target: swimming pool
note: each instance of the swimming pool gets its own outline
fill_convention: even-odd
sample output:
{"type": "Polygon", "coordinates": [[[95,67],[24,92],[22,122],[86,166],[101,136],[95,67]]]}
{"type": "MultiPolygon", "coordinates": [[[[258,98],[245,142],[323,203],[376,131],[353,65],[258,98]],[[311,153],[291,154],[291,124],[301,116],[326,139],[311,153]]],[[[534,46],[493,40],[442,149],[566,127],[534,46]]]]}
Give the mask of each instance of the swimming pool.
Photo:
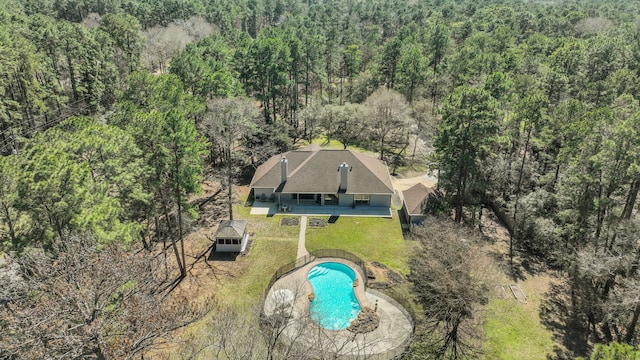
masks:
{"type": "Polygon", "coordinates": [[[313,267],[308,273],[308,278],[314,290],[314,299],[310,304],[310,311],[312,319],[323,327],[330,330],[341,330],[346,329],[349,325],[357,316],[361,309],[361,307],[355,295],[353,284],[356,279],[355,272],[348,266],[340,263],[332,262],[326,262],[313,267]]]}

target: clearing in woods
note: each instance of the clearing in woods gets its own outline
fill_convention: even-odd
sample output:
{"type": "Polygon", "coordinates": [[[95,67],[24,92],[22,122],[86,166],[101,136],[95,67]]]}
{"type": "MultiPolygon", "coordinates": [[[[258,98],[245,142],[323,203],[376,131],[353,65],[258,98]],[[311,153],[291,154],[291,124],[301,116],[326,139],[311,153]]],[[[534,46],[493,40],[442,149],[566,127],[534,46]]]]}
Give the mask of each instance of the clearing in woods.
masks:
{"type": "Polygon", "coordinates": [[[541,317],[541,307],[545,300],[545,296],[551,286],[559,281],[554,273],[544,270],[527,270],[520,266],[518,270],[519,279],[516,283],[506,275],[509,271],[508,267],[509,261],[508,257],[509,237],[508,231],[498,222],[493,213],[489,212],[483,219],[482,225],[483,233],[492,240],[493,244],[487,248],[488,255],[495,259],[501,270],[497,271],[493,293],[483,315],[484,319],[485,338],[482,353],[482,358],[488,360],[534,360],[550,358],[558,351],[564,351],[562,345],[555,342],[552,331],[545,326],[545,322],[541,317]]]}

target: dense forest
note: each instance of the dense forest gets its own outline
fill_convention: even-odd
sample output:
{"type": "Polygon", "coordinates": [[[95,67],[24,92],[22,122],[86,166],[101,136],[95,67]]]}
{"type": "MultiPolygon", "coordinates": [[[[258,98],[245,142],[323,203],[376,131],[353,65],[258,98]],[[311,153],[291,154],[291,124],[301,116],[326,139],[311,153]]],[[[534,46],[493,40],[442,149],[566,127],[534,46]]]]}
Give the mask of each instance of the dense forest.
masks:
{"type": "MultiPolygon", "coordinates": [[[[566,301],[585,344],[637,343],[640,312],[640,289],[637,199],[640,188],[640,75],[640,9],[635,1],[391,0],[3,0],[0,13],[0,251],[13,255],[45,284],[70,250],[84,255],[86,265],[108,260],[112,272],[117,272],[116,253],[133,249],[150,249],[161,243],[172,253],[180,278],[187,275],[183,240],[183,216],[199,216],[186,199],[199,191],[206,168],[233,183],[243,181],[265,158],[320,137],[373,151],[396,172],[406,166],[422,166],[436,172],[453,220],[475,226],[486,209],[495,212],[510,232],[511,277],[520,276],[513,263],[524,257],[533,258],[567,277],[569,288],[566,301]],[[429,156],[416,155],[416,147],[427,148],[429,156]],[[48,258],[32,250],[43,249],[48,258]]],[[[37,322],[29,298],[43,289],[19,286],[0,289],[0,305],[19,298],[13,310],[21,314],[1,321],[0,358],[78,357],[119,358],[146,352],[157,339],[202,315],[196,311],[176,314],[171,325],[156,329],[145,342],[131,344],[99,334],[113,330],[106,326],[71,343],[48,341],[20,330],[20,321],[37,322]]],[[[130,296],[148,312],[152,304],[138,299],[156,298],[171,277],[161,264],[138,264],[137,274],[145,285],[134,295],[121,288],[135,277],[131,271],[112,277],[122,280],[108,296],[130,296]]],[[[130,317],[118,317],[116,323],[132,322],[130,317]]],[[[91,279],[74,279],[89,285],[91,279]]]]}

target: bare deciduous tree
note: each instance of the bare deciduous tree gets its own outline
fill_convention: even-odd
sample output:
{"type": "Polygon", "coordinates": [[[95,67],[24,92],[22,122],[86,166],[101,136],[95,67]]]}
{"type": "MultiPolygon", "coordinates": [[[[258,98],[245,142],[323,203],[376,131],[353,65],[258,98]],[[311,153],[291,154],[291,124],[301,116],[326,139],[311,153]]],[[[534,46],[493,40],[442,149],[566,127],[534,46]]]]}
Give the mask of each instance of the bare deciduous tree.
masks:
{"type": "Polygon", "coordinates": [[[318,133],[318,129],[321,125],[322,117],[321,113],[322,107],[319,103],[314,103],[302,109],[298,114],[298,118],[302,120],[304,124],[302,128],[298,128],[298,136],[305,139],[311,143],[318,133]]]}
{"type": "Polygon", "coordinates": [[[145,31],[144,35],[146,39],[143,55],[145,66],[150,70],[165,73],[167,69],[167,63],[176,51],[184,49],[187,44],[201,39],[209,35],[214,29],[203,17],[192,17],[184,20],[178,20],[165,27],[161,26],[155,26],[145,31]]]}
{"type": "Polygon", "coordinates": [[[175,51],[181,50],[192,40],[185,30],[175,25],[170,25],[166,27],[156,26],[145,31],[144,35],[146,39],[143,55],[145,66],[152,71],[158,71],[161,73],[166,73],[167,68],[166,64],[175,51]]]}
{"type": "Polygon", "coordinates": [[[377,144],[381,160],[384,160],[385,151],[391,151],[396,153],[396,158],[400,156],[409,144],[409,133],[412,121],[409,114],[410,109],[404,97],[399,93],[391,89],[381,87],[372,94],[365,100],[364,105],[370,110],[363,118],[363,122],[370,130],[370,139],[377,144]]]}
{"type": "Polygon", "coordinates": [[[328,105],[318,111],[321,123],[329,140],[334,139],[340,141],[345,149],[359,140],[366,127],[364,120],[367,116],[364,106],[359,104],[352,104],[348,103],[344,105],[328,105]]]}
{"type": "Polygon", "coordinates": [[[170,333],[200,318],[211,306],[211,301],[207,300],[198,305],[191,304],[187,298],[176,295],[167,296],[162,290],[163,284],[158,280],[162,260],[150,257],[146,252],[133,252],[116,243],[100,246],[92,236],[65,235],[53,242],[50,255],[43,249],[31,249],[11,262],[14,271],[0,273],[3,285],[0,290],[0,319],[0,352],[11,358],[47,359],[70,358],[127,359],[142,354],[167,338],[170,333]]]}
{"type": "Polygon", "coordinates": [[[297,282],[290,287],[272,290],[266,301],[266,306],[260,304],[248,309],[224,308],[217,308],[213,311],[214,315],[206,320],[206,325],[184,342],[177,353],[181,359],[213,358],[234,360],[249,359],[289,360],[306,359],[337,359],[347,355],[361,359],[376,358],[372,354],[383,339],[372,337],[367,334],[352,334],[347,332],[326,330],[313,321],[308,307],[300,305],[307,301],[307,285],[303,282],[297,282]]]}
{"type": "Polygon", "coordinates": [[[570,269],[572,291],[571,296],[572,309],[584,323],[582,328],[585,332],[584,341],[592,339],[598,342],[604,339],[607,343],[613,341],[633,344],[637,336],[638,321],[640,317],[640,277],[638,273],[640,266],[640,247],[638,241],[638,236],[640,224],[636,219],[620,222],[609,234],[606,246],[596,247],[591,243],[571,256],[572,265],[570,269]]]}
{"type": "Polygon", "coordinates": [[[414,285],[417,297],[424,309],[426,329],[423,342],[431,355],[438,359],[461,359],[474,358],[478,344],[479,330],[473,320],[479,305],[486,304],[488,300],[488,287],[486,283],[486,263],[482,262],[477,245],[478,235],[445,219],[434,219],[429,225],[414,228],[414,235],[422,244],[422,248],[410,260],[411,271],[408,278],[414,285]]]}
{"type": "Polygon", "coordinates": [[[227,178],[229,214],[229,218],[233,221],[232,198],[232,179],[234,175],[233,153],[239,146],[238,142],[242,139],[255,131],[256,126],[254,122],[259,116],[259,112],[250,99],[238,98],[217,98],[207,101],[207,112],[203,121],[199,124],[199,128],[210,140],[210,154],[211,160],[215,162],[214,156],[217,152],[221,162],[226,162],[227,168],[227,178]]]}
{"type": "Polygon", "coordinates": [[[415,136],[412,157],[415,156],[418,140],[422,140],[428,152],[433,151],[433,139],[436,133],[437,127],[439,120],[437,116],[433,115],[433,110],[432,105],[428,99],[423,99],[413,103],[411,109],[411,116],[415,119],[417,132],[415,136]]]}

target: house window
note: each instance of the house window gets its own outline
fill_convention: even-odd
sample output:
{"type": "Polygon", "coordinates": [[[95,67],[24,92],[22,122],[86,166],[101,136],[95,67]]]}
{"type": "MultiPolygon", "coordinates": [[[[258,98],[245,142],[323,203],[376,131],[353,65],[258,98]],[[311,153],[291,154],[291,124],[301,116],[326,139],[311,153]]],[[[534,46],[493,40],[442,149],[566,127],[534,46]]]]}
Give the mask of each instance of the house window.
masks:
{"type": "Polygon", "coordinates": [[[354,198],[355,205],[369,205],[370,203],[370,199],[369,194],[356,194],[355,193],[354,198]]]}
{"type": "Polygon", "coordinates": [[[299,194],[300,201],[301,200],[315,200],[315,194],[299,194]]]}
{"type": "Polygon", "coordinates": [[[226,243],[227,245],[231,245],[232,241],[231,239],[226,239],[226,243]]]}
{"type": "Polygon", "coordinates": [[[226,239],[220,239],[222,238],[218,239],[218,243],[219,245],[223,245],[225,241],[224,240],[226,239]]]}
{"type": "Polygon", "coordinates": [[[239,244],[239,240],[237,239],[233,239],[233,243],[234,245],[238,245],[239,244]]]}

